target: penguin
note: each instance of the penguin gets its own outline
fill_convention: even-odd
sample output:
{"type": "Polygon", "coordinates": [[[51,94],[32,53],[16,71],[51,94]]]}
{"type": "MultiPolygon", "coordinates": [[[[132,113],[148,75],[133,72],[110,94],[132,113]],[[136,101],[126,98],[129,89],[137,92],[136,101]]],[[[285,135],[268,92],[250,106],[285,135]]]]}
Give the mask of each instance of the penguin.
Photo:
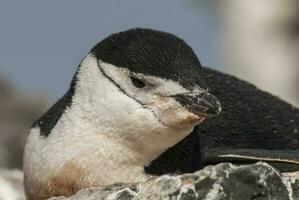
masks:
{"type": "Polygon", "coordinates": [[[54,196],[69,196],[84,188],[105,186],[118,182],[138,182],[147,180],[151,175],[144,171],[147,166],[169,148],[176,144],[192,132],[195,126],[203,122],[207,118],[221,113],[221,105],[218,99],[209,92],[206,84],[201,75],[201,64],[192,49],[181,39],[171,34],[154,30],[137,28],[114,34],[106,38],[93,47],[80,64],[74,76],[69,89],[64,96],[47,111],[31,128],[24,151],[24,185],[27,198],[31,200],[47,199],[54,196]]]}
{"type": "Polygon", "coordinates": [[[44,199],[55,196],[69,196],[84,188],[107,185],[117,182],[137,182],[146,180],[153,175],[191,173],[208,165],[224,162],[240,164],[264,161],[283,171],[299,171],[298,147],[299,135],[299,109],[268,93],[258,89],[253,85],[237,78],[202,66],[192,49],[183,40],[172,34],[154,30],[137,28],[111,35],[97,44],[81,62],[66,94],[35,123],[30,131],[24,153],[24,183],[27,199],[44,199]]]}

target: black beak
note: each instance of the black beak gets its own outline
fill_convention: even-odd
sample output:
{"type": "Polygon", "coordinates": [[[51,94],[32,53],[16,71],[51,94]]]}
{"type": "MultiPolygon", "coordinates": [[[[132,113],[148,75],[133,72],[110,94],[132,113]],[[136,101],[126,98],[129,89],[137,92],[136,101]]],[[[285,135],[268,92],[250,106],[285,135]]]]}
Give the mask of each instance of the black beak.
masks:
{"type": "Polygon", "coordinates": [[[188,93],[186,94],[180,94],[172,96],[173,98],[189,111],[195,114],[200,115],[206,115],[209,117],[219,114],[221,111],[221,105],[218,99],[212,95],[205,91],[204,92],[197,94],[188,93]]]}

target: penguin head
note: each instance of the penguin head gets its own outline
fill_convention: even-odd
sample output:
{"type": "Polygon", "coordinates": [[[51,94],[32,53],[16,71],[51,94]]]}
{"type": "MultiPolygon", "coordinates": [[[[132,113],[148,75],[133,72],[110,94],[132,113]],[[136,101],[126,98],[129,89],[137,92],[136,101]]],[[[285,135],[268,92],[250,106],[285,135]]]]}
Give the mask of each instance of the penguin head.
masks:
{"type": "MultiPolygon", "coordinates": [[[[156,156],[166,149],[175,144],[190,133],[196,125],[202,122],[205,118],[219,113],[221,109],[220,104],[216,97],[210,94],[204,81],[201,76],[201,64],[191,48],[182,40],[172,34],[148,29],[132,29],[127,31],[114,34],[98,43],[82,61],[74,78],[72,86],[73,92],[72,103],[58,122],[55,132],[59,134],[66,130],[74,135],[77,131],[78,138],[87,137],[86,132],[94,137],[99,134],[111,137],[115,140],[121,140],[122,144],[138,151],[149,152],[156,156]]],[[[69,133],[66,137],[71,137],[69,133]]]]}
{"type": "Polygon", "coordinates": [[[209,94],[208,89],[201,75],[201,65],[197,57],[191,48],[181,39],[171,34],[163,32],[147,29],[132,29],[130,30],[114,34],[105,39],[92,48],[90,54],[95,57],[102,72],[123,93],[134,101],[141,105],[143,109],[148,109],[157,117],[160,122],[166,126],[193,126],[199,123],[208,116],[211,116],[219,113],[221,109],[220,103],[214,95],[209,94]]]}

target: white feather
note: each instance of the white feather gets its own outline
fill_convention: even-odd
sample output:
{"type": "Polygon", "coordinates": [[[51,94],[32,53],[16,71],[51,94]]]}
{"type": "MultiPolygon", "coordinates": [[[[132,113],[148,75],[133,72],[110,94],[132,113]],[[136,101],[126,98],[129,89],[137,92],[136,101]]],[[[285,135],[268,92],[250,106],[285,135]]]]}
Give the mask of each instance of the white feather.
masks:
{"type": "Polygon", "coordinates": [[[82,187],[107,185],[117,182],[135,182],[144,180],[149,177],[143,173],[143,168],[167,149],[174,145],[191,132],[195,124],[199,122],[198,117],[188,112],[172,99],[159,95],[163,93],[171,95],[188,91],[175,82],[147,76],[161,86],[151,92],[150,96],[146,93],[136,91],[128,80],[127,71],[107,63],[99,62],[90,54],[81,63],[78,74],[78,79],[71,107],[67,108],[47,138],[40,137],[40,130],[36,127],[31,130],[25,150],[24,161],[25,183],[31,187],[45,184],[52,188],[51,180],[63,178],[79,181],[82,187]],[[121,90],[102,73],[99,67],[114,81],[121,85],[125,93],[121,90]],[[138,98],[145,106],[131,98],[138,98]],[[66,172],[65,168],[72,168],[66,172]]]}

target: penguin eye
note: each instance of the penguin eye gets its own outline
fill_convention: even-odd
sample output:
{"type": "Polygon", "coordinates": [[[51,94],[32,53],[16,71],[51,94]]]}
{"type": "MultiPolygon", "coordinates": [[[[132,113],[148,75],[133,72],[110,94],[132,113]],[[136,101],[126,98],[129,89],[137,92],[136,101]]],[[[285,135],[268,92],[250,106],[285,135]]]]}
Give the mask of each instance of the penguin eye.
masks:
{"type": "Polygon", "coordinates": [[[144,88],[146,86],[144,82],[141,81],[141,80],[134,77],[130,77],[132,82],[135,87],[140,88],[144,88]]]}

